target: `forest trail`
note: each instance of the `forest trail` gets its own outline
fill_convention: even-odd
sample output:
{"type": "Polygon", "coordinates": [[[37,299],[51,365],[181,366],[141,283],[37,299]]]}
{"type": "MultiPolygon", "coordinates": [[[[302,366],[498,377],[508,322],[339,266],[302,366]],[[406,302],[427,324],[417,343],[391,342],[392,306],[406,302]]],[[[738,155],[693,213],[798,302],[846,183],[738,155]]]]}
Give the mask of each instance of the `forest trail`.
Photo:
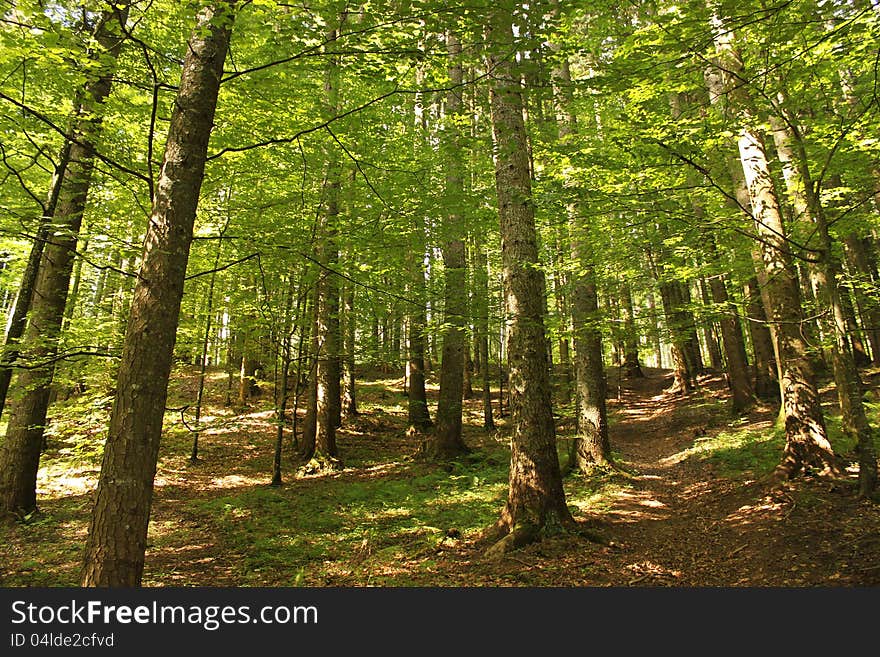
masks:
{"type": "MultiPolygon", "coordinates": [[[[619,381],[611,374],[610,437],[620,470],[565,478],[566,495],[576,518],[597,531],[608,541],[603,546],[569,534],[552,537],[495,560],[486,560],[480,532],[496,519],[507,493],[507,432],[482,430],[480,399],[467,400],[465,436],[474,453],[444,466],[415,458],[418,438],[407,434],[405,400],[398,380],[366,380],[359,385],[363,414],[346,421],[338,436],[347,467],[336,474],[294,477],[295,461],[286,458],[284,487],[268,487],[275,423],[266,398],[245,409],[223,406],[223,381],[211,378],[210,398],[216,400],[205,414],[199,462],[188,462],[192,436],[178,419],[168,417],[157,476],[144,582],[148,586],[744,586],[870,586],[880,584],[880,506],[856,501],[854,485],[805,476],[773,491],[763,479],[779,458],[779,440],[773,431],[774,408],[758,404],[748,416],[733,421],[726,410],[727,390],[721,375],[703,376],[697,391],[682,397],[666,392],[671,383],[668,371],[646,369],[647,378],[619,381]]],[[[77,435],[51,440],[40,476],[41,513],[20,526],[0,528],[0,583],[7,585],[76,585],[100,454],[71,460],[77,435]]],[[[174,399],[190,399],[195,375],[184,370],[175,380],[174,399]]],[[[572,432],[571,417],[559,417],[560,452],[565,455],[572,432]]],[[[877,371],[867,378],[873,400],[877,394],[877,371]]],[[[826,408],[833,407],[833,389],[825,389],[826,408]]]]}
{"type": "MultiPolygon", "coordinates": [[[[817,479],[803,479],[772,489],[765,478],[749,476],[748,472],[730,478],[718,473],[725,459],[700,459],[703,446],[731,427],[741,426],[766,435],[772,432],[776,409],[758,404],[746,418],[732,422],[719,402],[727,396],[726,386],[721,376],[702,377],[698,391],[685,396],[668,393],[672,382],[670,374],[648,369],[647,377],[622,382],[617,398],[610,401],[613,420],[610,435],[613,449],[618,452],[630,486],[617,492],[609,506],[592,514],[614,543],[613,550],[601,549],[604,585],[689,586],[802,586],[835,584],[874,585],[880,583],[880,516],[876,506],[856,501],[852,487],[817,479]]],[[[728,457],[736,458],[736,450],[755,447],[730,446],[728,457]]]]}

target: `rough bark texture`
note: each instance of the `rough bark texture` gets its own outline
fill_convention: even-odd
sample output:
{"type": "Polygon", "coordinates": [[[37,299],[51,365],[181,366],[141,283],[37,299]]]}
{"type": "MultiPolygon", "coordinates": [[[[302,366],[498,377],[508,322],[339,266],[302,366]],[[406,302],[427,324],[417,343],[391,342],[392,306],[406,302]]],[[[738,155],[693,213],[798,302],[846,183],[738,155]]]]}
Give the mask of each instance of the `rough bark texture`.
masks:
{"type": "Polygon", "coordinates": [[[467,284],[467,276],[464,217],[461,212],[463,193],[463,175],[458,160],[460,143],[457,121],[462,109],[461,84],[463,73],[461,62],[461,45],[456,36],[450,32],[447,36],[447,48],[450,59],[449,74],[452,88],[447,95],[446,109],[449,126],[447,133],[449,156],[446,178],[446,213],[442,219],[441,228],[446,239],[442,247],[444,267],[444,324],[439,396],[436,417],[436,429],[428,451],[436,458],[450,458],[469,450],[462,439],[462,403],[464,391],[464,370],[466,366],[467,284]]]}
{"type": "Polygon", "coordinates": [[[508,358],[510,371],[511,455],[508,498],[496,527],[503,536],[490,550],[490,554],[498,554],[538,538],[542,531],[551,531],[574,522],[566,505],[556,447],[555,430],[552,412],[543,312],[542,281],[538,267],[537,242],[520,84],[510,53],[515,51],[512,24],[512,8],[509,2],[501,2],[492,7],[488,28],[489,66],[492,76],[490,99],[495,154],[495,172],[502,244],[503,281],[508,321],[508,358]]]}
{"type": "Polygon", "coordinates": [[[126,333],[117,384],[117,390],[86,546],[82,582],[84,586],[139,586],[143,572],[149,516],[172,357],[193,228],[225,57],[227,53],[232,20],[232,2],[221,2],[201,10],[189,41],[147,234],[126,333]]]}
{"type": "Polygon", "coordinates": [[[27,513],[36,509],[36,482],[55,367],[55,358],[60,339],[77,242],[93,169],[94,150],[93,141],[100,128],[100,105],[110,93],[112,75],[122,42],[120,32],[128,13],[128,4],[121,4],[119,9],[105,12],[99,17],[94,33],[104,52],[91,53],[91,57],[102,60],[101,73],[86,84],[78,100],[70,131],[71,141],[66,148],[69,161],[58,182],[57,201],[36,274],[26,328],[19,349],[31,367],[18,373],[5,440],[0,451],[0,513],[27,513]]]}
{"type": "MultiPolygon", "coordinates": [[[[583,273],[575,275],[572,297],[572,309],[576,366],[577,432],[571,445],[569,467],[574,472],[589,472],[595,465],[607,465],[612,463],[606,407],[607,387],[602,357],[601,333],[597,325],[598,315],[598,297],[592,268],[582,268],[583,273]]],[[[574,240],[573,245],[576,262],[582,262],[584,245],[574,240]]]]}
{"type": "MultiPolygon", "coordinates": [[[[571,278],[571,312],[575,358],[575,377],[577,432],[571,444],[568,467],[571,472],[589,472],[594,466],[611,464],[612,460],[609,440],[606,402],[607,394],[603,357],[602,338],[599,326],[598,294],[590,250],[586,240],[586,227],[580,224],[581,209],[576,201],[567,206],[570,239],[572,259],[575,266],[571,278]]],[[[553,73],[554,91],[559,139],[563,142],[578,132],[577,119],[572,112],[571,77],[568,60],[564,56],[553,73]]],[[[635,369],[641,374],[635,349],[635,369]]],[[[629,311],[632,312],[631,297],[629,311]]]]}
{"type": "Polygon", "coordinates": [[[841,266],[834,251],[825,211],[812,180],[805,144],[794,123],[783,124],[779,122],[774,133],[780,158],[786,166],[786,181],[795,209],[802,218],[815,226],[818,247],[817,260],[809,265],[819,301],[831,310],[830,329],[834,337],[831,350],[832,365],[844,432],[855,440],[859,454],[860,470],[859,477],[861,497],[870,497],[876,488],[877,467],[872,428],[869,423],[862,400],[863,387],[858,373],[856,353],[861,353],[864,360],[868,357],[857,350],[855,336],[839,285],[841,266]]]}
{"type": "Polygon", "coordinates": [[[765,280],[760,280],[771,325],[775,330],[786,436],[786,444],[781,462],[776,471],[778,477],[792,477],[808,466],[814,466],[825,472],[841,473],[841,466],[828,440],[808,346],[803,337],[801,303],[797,275],[789,254],[786,232],[762,137],[755,127],[757,123],[747,88],[737,82],[745,76],[742,60],[734,45],[734,34],[716,15],[713,19],[714,38],[718,59],[715,63],[716,75],[724,82],[721,86],[731,117],[735,118],[738,132],[737,145],[756,230],[761,239],[761,260],[765,280]]]}
{"type": "Polygon", "coordinates": [[[782,462],[776,472],[781,477],[792,477],[807,466],[815,466],[825,471],[840,472],[840,465],[828,440],[808,347],[800,331],[801,309],[797,279],[788,253],[783,222],[771,177],[762,140],[754,131],[747,127],[741,131],[738,144],[758,234],[763,238],[761,253],[767,277],[765,287],[770,307],[770,321],[776,329],[780,364],[782,373],[783,406],[785,419],[786,443],[782,462]]]}

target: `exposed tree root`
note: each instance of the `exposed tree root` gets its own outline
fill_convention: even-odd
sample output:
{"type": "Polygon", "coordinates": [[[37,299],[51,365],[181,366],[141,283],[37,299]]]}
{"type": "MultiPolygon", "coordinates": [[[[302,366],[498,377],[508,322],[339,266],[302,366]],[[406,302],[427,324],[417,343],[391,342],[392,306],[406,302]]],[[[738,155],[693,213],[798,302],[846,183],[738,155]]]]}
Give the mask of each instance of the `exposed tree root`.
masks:
{"type": "Polygon", "coordinates": [[[484,531],[481,542],[490,544],[484,555],[487,560],[498,559],[509,553],[541,540],[562,534],[573,535],[598,544],[609,545],[610,541],[591,527],[589,523],[580,523],[574,520],[560,521],[556,519],[547,522],[542,526],[529,522],[518,523],[511,529],[506,522],[502,519],[484,531]]]}

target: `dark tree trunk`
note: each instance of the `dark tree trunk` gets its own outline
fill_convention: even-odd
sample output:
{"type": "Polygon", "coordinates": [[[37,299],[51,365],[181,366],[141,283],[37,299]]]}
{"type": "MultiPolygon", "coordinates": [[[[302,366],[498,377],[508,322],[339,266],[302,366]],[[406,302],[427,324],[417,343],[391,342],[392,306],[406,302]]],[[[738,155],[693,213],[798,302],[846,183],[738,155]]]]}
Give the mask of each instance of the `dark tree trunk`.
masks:
{"type": "Polygon", "coordinates": [[[674,281],[670,282],[659,281],[658,285],[668,330],[670,334],[670,347],[673,363],[673,383],[672,392],[677,393],[686,393],[695,390],[696,375],[691,350],[692,346],[689,339],[687,315],[681,309],[680,284],[674,281]]]}
{"type": "Polygon", "coordinates": [[[491,400],[489,349],[489,303],[488,266],[486,254],[482,245],[478,241],[474,246],[474,258],[475,262],[474,273],[474,311],[477,339],[480,355],[479,360],[482,385],[483,412],[484,428],[488,430],[495,429],[491,400]]]}
{"type": "Polygon", "coordinates": [[[508,351],[512,423],[511,456],[508,499],[496,527],[501,538],[490,550],[490,554],[499,554],[536,539],[542,534],[574,523],[565,499],[558,459],[552,410],[543,313],[542,282],[538,265],[537,240],[519,76],[510,53],[515,52],[511,3],[504,1],[492,6],[488,27],[489,70],[493,72],[490,100],[495,152],[495,174],[500,219],[505,293],[509,318],[508,351]]]}
{"type": "MultiPolygon", "coordinates": [[[[26,272],[26,279],[35,273],[32,295],[22,289],[21,310],[27,309],[27,327],[16,350],[31,364],[18,374],[5,440],[0,451],[0,513],[27,513],[36,509],[36,483],[58,347],[60,340],[77,242],[93,169],[94,149],[93,142],[100,128],[101,105],[110,93],[113,72],[122,42],[119,32],[127,19],[128,4],[120,4],[119,9],[102,13],[93,33],[105,52],[90,52],[90,57],[101,60],[101,73],[87,83],[78,99],[70,130],[71,142],[64,147],[68,166],[61,172],[50,232],[41,227],[37,240],[46,239],[36,272],[26,272]]],[[[13,318],[14,333],[20,330],[24,317],[13,318]]]]}
{"type": "MultiPolygon", "coordinates": [[[[428,451],[436,458],[451,458],[469,450],[462,439],[463,389],[466,360],[465,350],[467,314],[467,279],[464,218],[460,210],[463,191],[463,174],[458,163],[460,140],[457,136],[458,127],[452,126],[448,145],[450,158],[447,164],[446,189],[448,214],[442,219],[443,232],[447,239],[442,248],[444,267],[444,305],[445,311],[439,397],[436,418],[436,430],[428,451]]],[[[461,61],[461,45],[454,34],[448,33],[447,40],[450,63],[449,72],[452,89],[447,94],[447,112],[453,121],[460,115],[462,107],[461,84],[463,77],[461,61]]]]}
{"type": "Polygon", "coordinates": [[[639,347],[638,336],[635,324],[635,315],[631,288],[629,283],[624,283],[621,288],[621,305],[623,313],[625,341],[623,367],[624,375],[628,378],[640,378],[644,377],[641,367],[639,356],[639,347]]]}
{"type": "Polygon", "coordinates": [[[745,291],[749,333],[751,338],[754,361],[753,373],[754,377],[754,389],[757,397],[766,401],[780,401],[780,386],[778,380],[778,366],[776,360],[774,338],[768,325],[765,310],[765,306],[757,277],[753,277],[748,280],[745,291]]]}
{"type": "MultiPolygon", "coordinates": [[[[716,333],[715,322],[710,318],[705,320],[703,324],[704,338],[710,358],[711,369],[719,371],[725,366],[722,358],[721,349],[716,333]]],[[[704,277],[699,278],[699,284],[703,306],[708,308],[711,304],[708,287],[704,277]]]]}
{"type": "Polygon", "coordinates": [[[169,377],[193,228],[222,73],[232,24],[232,2],[221,2],[204,8],[198,15],[197,24],[189,40],[143,252],[143,256],[129,318],[117,382],[117,389],[85,551],[82,586],[140,586],[144,565],[147,532],[169,377]]]}
{"type": "Polygon", "coordinates": [[[342,412],[345,417],[358,415],[356,388],[356,379],[355,334],[356,324],[355,301],[355,289],[353,284],[349,284],[346,288],[343,308],[344,326],[343,339],[344,347],[342,400],[342,412]]]}
{"type": "MultiPolygon", "coordinates": [[[[712,300],[719,308],[720,315],[718,321],[724,353],[729,387],[731,391],[733,413],[738,414],[751,406],[754,401],[754,394],[748,372],[748,364],[742,327],[737,307],[731,300],[728,292],[725,275],[719,273],[708,278],[708,285],[712,300]]],[[[717,262],[718,258],[717,248],[713,239],[710,235],[707,241],[711,258],[717,262]]]]}

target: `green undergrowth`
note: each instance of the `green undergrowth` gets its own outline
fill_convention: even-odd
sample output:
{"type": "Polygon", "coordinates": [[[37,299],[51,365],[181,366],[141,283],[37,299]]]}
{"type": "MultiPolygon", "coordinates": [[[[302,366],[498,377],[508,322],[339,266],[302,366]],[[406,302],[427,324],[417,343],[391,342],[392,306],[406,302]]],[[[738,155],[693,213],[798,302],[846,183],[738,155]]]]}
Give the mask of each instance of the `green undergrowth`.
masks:
{"type": "Polygon", "coordinates": [[[443,467],[433,464],[407,463],[386,464],[387,473],[377,472],[376,476],[339,476],[297,480],[284,488],[253,487],[232,495],[191,502],[191,512],[211,518],[224,542],[221,550],[242,556],[236,565],[236,577],[243,585],[336,585],[355,584],[408,585],[412,570],[431,569],[434,554],[475,536],[496,518],[506,493],[507,463],[500,449],[486,449],[443,467]]]}
{"type": "MultiPolygon", "coordinates": [[[[675,459],[696,458],[710,462],[715,466],[719,475],[735,479],[768,476],[780,462],[785,443],[784,428],[778,423],[764,430],[756,430],[740,426],[744,421],[734,421],[717,433],[697,438],[693,446],[674,456],[675,459]]],[[[831,413],[826,407],[825,420],[829,439],[836,453],[850,461],[856,461],[856,441],[842,431],[840,415],[831,413]]],[[[866,411],[871,425],[876,428],[880,419],[880,402],[866,402],[866,411]]],[[[880,433],[874,432],[875,449],[880,450],[880,433]]]]}

